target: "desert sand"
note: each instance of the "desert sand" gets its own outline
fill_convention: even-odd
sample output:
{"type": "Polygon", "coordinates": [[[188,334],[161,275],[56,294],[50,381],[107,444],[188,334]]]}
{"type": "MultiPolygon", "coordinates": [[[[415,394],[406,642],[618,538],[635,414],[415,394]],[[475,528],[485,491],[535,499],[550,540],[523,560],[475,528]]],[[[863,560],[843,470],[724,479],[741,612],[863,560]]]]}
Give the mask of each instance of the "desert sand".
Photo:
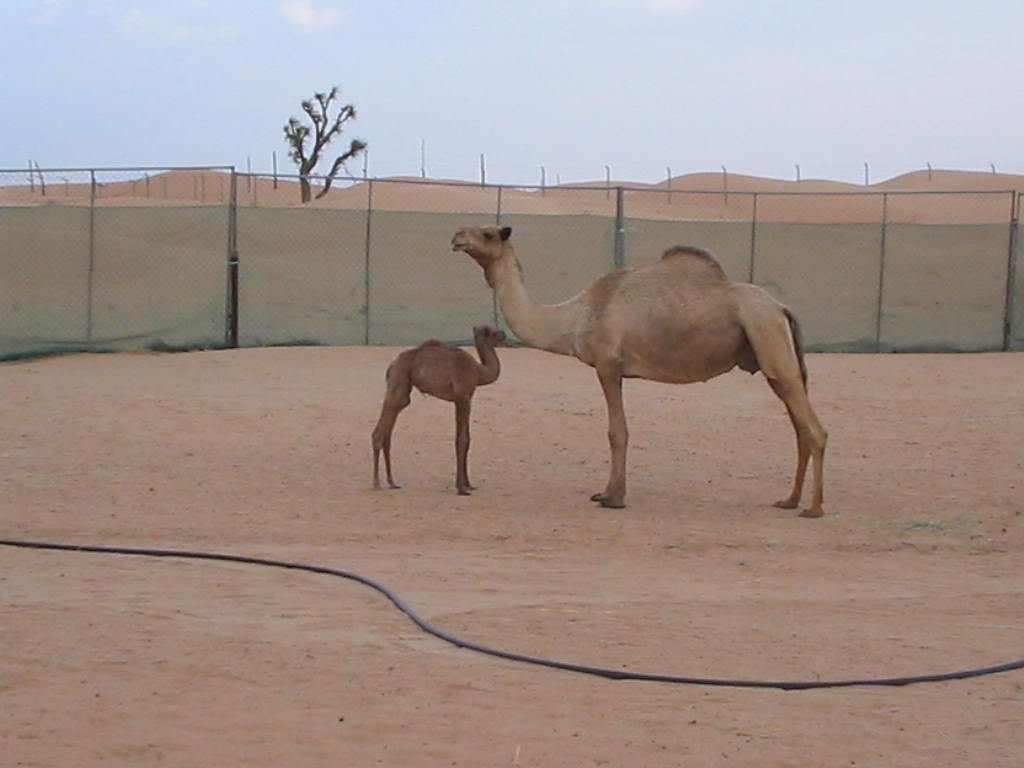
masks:
{"type": "MultiPolygon", "coordinates": [[[[1024,192],[1024,175],[936,169],[909,173],[869,185],[814,179],[791,181],[730,173],[689,173],[655,184],[626,181],[593,182],[546,187],[484,186],[466,181],[396,177],[373,180],[372,204],[373,210],[479,214],[582,214],[615,216],[616,187],[623,187],[625,209],[630,217],[669,220],[748,220],[824,223],[877,222],[883,219],[897,223],[1000,223],[1010,221],[1016,193],[1024,192]],[[889,196],[883,213],[883,196],[889,196]],[[755,216],[754,195],[759,199],[755,216]]],[[[76,205],[117,206],[168,206],[225,205],[231,198],[229,173],[200,169],[145,172],[113,169],[98,172],[94,189],[87,171],[44,172],[47,184],[0,183],[0,206],[76,205]]],[[[369,184],[359,179],[340,180],[326,196],[302,207],[295,177],[237,176],[237,201],[241,206],[364,209],[371,204],[369,184]]]]}
{"type": "MultiPolygon", "coordinates": [[[[452,407],[419,395],[400,417],[393,442],[398,491],[371,491],[370,434],[383,396],[383,373],[396,348],[322,347],[155,354],[73,355],[0,364],[0,538],[227,552],[343,568],[383,582],[435,625],[466,639],[516,652],[639,672],[746,679],[809,680],[941,673],[1024,658],[1024,420],[1019,409],[1024,353],[947,355],[811,355],[811,398],[830,432],[824,519],[807,520],[769,505],[787,492],[796,452],[785,411],[761,378],[736,371],[705,384],[677,387],[630,380],[625,391],[631,430],[629,507],[603,510],[586,499],[604,483],[607,457],[603,401],[593,372],[573,360],[526,349],[502,349],[502,378],[475,394],[470,464],[474,495],[455,495],[452,407]]],[[[352,581],[237,564],[0,549],[0,763],[12,766],[599,766],[1019,766],[1024,752],[1024,670],[953,682],[796,692],[611,681],[481,656],[425,635],[380,595],[352,581]]]]}

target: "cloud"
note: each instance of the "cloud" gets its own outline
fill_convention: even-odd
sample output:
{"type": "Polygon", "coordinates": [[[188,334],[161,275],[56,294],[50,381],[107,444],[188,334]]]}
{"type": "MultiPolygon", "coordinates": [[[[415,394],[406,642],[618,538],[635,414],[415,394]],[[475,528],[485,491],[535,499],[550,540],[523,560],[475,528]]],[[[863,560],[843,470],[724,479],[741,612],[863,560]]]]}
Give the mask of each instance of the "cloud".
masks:
{"type": "Polygon", "coordinates": [[[237,36],[239,30],[229,25],[184,24],[164,17],[134,9],[123,18],[122,25],[129,34],[162,38],[170,40],[200,40],[210,42],[219,41],[237,36]]]}
{"type": "Polygon", "coordinates": [[[279,10],[288,21],[302,30],[308,32],[330,29],[338,25],[342,18],[342,12],[333,7],[317,5],[309,0],[288,0],[279,4],[279,10]]]}

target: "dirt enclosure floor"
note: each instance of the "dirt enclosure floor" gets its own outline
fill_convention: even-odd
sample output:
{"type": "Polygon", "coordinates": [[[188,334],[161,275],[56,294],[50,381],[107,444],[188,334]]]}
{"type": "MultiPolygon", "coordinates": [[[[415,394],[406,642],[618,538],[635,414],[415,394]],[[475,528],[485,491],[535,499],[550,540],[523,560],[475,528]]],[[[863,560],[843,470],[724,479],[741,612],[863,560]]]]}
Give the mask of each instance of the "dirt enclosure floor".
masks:
{"type": "MultiPolygon", "coordinates": [[[[788,491],[796,451],[785,411],[761,378],[737,372],[687,388],[627,381],[631,434],[628,508],[601,510],[586,498],[604,485],[607,457],[603,399],[592,371],[570,359],[522,349],[502,349],[503,376],[474,400],[470,498],[454,495],[453,407],[418,395],[398,421],[394,444],[397,491],[372,491],[369,434],[378,416],[385,367],[397,350],[382,348],[279,348],[175,354],[78,355],[0,364],[0,538],[227,552],[349,569],[390,586],[425,618],[458,637],[507,650],[596,666],[675,675],[772,680],[806,680],[931,674],[1004,663],[1024,658],[1024,355],[809,356],[812,400],[831,434],[826,466],[826,517],[812,521],[769,505],[788,491]]],[[[613,681],[490,658],[429,637],[377,593],[357,583],[312,574],[225,563],[0,548],[0,762],[5,766],[471,766],[1020,766],[1024,758],[1024,671],[922,685],[791,692],[613,681]]]]}

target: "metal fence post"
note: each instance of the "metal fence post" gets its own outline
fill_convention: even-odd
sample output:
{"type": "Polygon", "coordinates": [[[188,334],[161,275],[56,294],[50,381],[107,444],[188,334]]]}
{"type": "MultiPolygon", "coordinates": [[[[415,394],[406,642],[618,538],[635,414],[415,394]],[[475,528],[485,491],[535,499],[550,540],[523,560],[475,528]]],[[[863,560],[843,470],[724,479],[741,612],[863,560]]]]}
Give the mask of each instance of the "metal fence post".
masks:
{"type": "Polygon", "coordinates": [[[95,211],[96,185],[95,170],[90,169],[90,178],[89,217],[88,248],[87,300],[86,315],[86,344],[92,346],[93,325],[94,282],[95,262],[95,211]]]}
{"type": "Polygon", "coordinates": [[[876,312],[876,330],[875,349],[876,353],[881,351],[884,287],[884,276],[886,264],[888,212],[888,193],[883,193],[882,217],[880,239],[880,254],[876,312]]]}
{"type": "Polygon", "coordinates": [[[1006,290],[1004,310],[1003,343],[1003,351],[1009,351],[1013,340],[1015,304],[1015,296],[1019,239],[1019,220],[1021,193],[1015,190],[1011,195],[1011,208],[1009,242],[1008,249],[1006,290]]]}
{"type": "Polygon", "coordinates": [[[237,348],[239,344],[239,258],[237,233],[237,175],[233,166],[230,173],[229,190],[227,238],[227,297],[225,343],[228,348],[237,348]]]}
{"type": "Polygon", "coordinates": [[[615,235],[614,238],[614,265],[616,269],[620,269],[624,267],[625,263],[625,222],[624,199],[624,188],[619,185],[616,189],[615,235]]]}
{"type": "MultiPolygon", "coordinates": [[[[502,209],[502,201],[503,187],[499,184],[497,187],[496,212],[496,225],[501,227],[502,209]]],[[[492,310],[495,327],[500,329],[499,316],[499,308],[497,299],[497,295],[495,291],[491,291],[492,305],[492,310]]]]}
{"type": "Polygon", "coordinates": [[[753,195],[750,243],[749,270],[749,277],[748,282],[754,285],[755,279],[755,260],[757,237],[757,219],[759,195],[755,192],[753,195]]]}
{"type": "Polygon", "coordinates": [[[364,345],[368,346],[370,342],[370,289],[371,285],[370,276],[371,252],[372,215],[373,207],[373,186],[375,182],[371,179],[367,181],[368,189],[365,235],[364,268],[364,345]]]}

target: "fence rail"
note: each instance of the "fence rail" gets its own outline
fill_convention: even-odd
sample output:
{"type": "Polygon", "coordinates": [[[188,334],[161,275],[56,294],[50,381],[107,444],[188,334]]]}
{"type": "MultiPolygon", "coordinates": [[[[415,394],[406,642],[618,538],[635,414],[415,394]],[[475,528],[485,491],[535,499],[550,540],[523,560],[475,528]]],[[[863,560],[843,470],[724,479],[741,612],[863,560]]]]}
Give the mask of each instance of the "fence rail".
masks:
{"type": "Polygon", "coordinates": [[[672,189],[617,185],[532,187],[411,180],[344,179],[323,198],[298,206],[297,176],[242,174],[229,167],[0,170],[0,359],[63,350],[177,349],[294,344],[412,344],[429,337],[464,343],[474,323],[503,321],[475,265],[446,248],[453,230],[468,223],[511,224],[528,283],[537,301],[563,301],[606,270],[648,263],[673,243],[695,244],[715,252],[732,278],[761,284],[801,316],[810,349],[822,351],[967,351],[1024,349],[1024,284],[1019,267],[1021,194],[1017,190],[812,192],[672,189]]]}

